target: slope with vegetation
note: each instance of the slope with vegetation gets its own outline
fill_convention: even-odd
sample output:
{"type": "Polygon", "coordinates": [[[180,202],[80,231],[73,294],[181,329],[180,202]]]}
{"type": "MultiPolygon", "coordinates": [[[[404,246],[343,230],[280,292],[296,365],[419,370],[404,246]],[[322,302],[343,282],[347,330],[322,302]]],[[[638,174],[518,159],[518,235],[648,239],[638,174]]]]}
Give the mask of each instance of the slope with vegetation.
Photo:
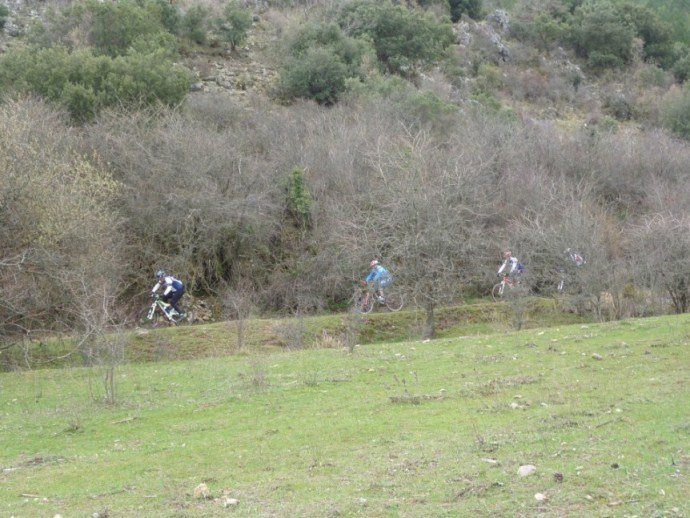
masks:
{"type": "Polygon", "coordinates": [[[372,256],[391,267],[409,302],[425,312],[424,336],[434,336],[440,307],[487,294],[502,250],[509,246],[527,267],[526,282],[535,294],[551,294],[564,267],[578,311],[590,306],[600,318],[602,295],[612,303],[611,318],[687,311],[690,301],[688,209],[689,24],[681,3],[645,3],[622,0],[481,1],[477,0],[373,1],[279,1],[176,4],[158,0],[79,1],[67,3],[13,3],[0,13],[4,29],[0,62],[0,128],[4,145],[0,153],[0,328],[4,348],[15,348],[17,338],[66,331],[78,334],[78,352],[88,360],[116,327],[132,324],[157,269],[164,268],[187,282],[190,294],[210,301],[218,319],[263,315],[324,314],[342,309],[372,256]],[[569,270],[562,251],[574,247],[588,259],[585,269],[569,270]]]}
{"type": "MultiPolygon", "coordinates": [[[[96,365],[114,370],[125,363],[184,360],[207,357],[220,357],[246,354],[252,351],[296,351],[306,349],[345,348],[352,350],[357,345],[418,339],[422,334],[425,319],[422,311],[406,309],[398,313],[376,313],[364,315],[355,312],[291,318],[246,318],[210,324],[152,329],[146,323],[132,331],[107,335],[96,344],[90,344],[86,355],[96,365]]],[[[508,304],[499,304],[482,302],[441,308],[437,315],[437,336],[448,338],[538,327],[551,327],[576,323],[586,323],[592,320],[577,315],[561,301],[532,299],[508,304]]],[[[82,365],[84,360],[84,346],[78,344],[78,336],[66,335],[23,340],[19,346],[6,350],[0,358],[0,370],[7,371],[26,369],[74,367],[82,365]]]]}

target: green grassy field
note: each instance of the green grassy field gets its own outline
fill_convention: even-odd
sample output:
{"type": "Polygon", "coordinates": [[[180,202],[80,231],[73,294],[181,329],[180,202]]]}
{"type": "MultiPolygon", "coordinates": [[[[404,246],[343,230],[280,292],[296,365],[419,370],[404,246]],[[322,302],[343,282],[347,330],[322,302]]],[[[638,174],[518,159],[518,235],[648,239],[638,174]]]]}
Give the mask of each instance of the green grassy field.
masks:
{"type": "MultiPolygon", "coordinates": [[[[0,374],[0,516],[173,516],[690,516],[690,315],[596,324],[578,324],[424,341],[381,342],[349,347],[292,350],[248,347],[231,356],[179,361],[161,361],[122,365],[115,370],[116,405],[103,404],[102,372],[95,368],[50,369],[0,374]],[[537,470],[522,478],[517,469],[530,463],[537,470]],[[194,493],[202,482],[208,489],[207,498],[194,493]]],[[[175,347],[175,333],[204,332],[202,327],[160,331],[168,347],[175,347]]],[[[210,326],[207,340],[220,340],[224,333],[210,326]]]]}

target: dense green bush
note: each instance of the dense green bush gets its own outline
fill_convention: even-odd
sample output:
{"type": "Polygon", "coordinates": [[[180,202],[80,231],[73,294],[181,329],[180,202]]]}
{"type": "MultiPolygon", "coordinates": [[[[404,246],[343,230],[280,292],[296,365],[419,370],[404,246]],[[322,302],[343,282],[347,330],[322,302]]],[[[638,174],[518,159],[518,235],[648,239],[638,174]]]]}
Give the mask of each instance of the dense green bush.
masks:
{"type": "Polygon", "coordinates": [[[347,80],[364,78],[361,68],[363,57],[371,51],[366,43],[346,36],[336,24],[308,23],[285,39],[285,63],[281,71],[280,92],[283,97],[289,99],[299,97],[313,99],[320,103],[329,104],[337,101],[340,95],[345,89],[347,80]]]}
{"type": "Polygon", "coordinates": [[[424,128],[436,129],[445,133],[453,124],[452,119],[458,114],[458,107],[442,99],[432,91],[418,89],[410,82],[398,76],[392,75],[390,76],[377,76],[368,80],[366,84],[348,85],[347,99],[357,104],[364,103],[375,103],[385,99],[394,115],[405,123],[405,127],[417,130],[424,128]]]}
{"type": "Polygon", "coordinates": [[[442,131],[447,130],[453,117],[457,114],[458,108],[454,105],[444,101],[431,91],[422,92],[415,90],[408,90],[406,95],[401,98],[398,102],[401,109],[401,117],[408,123],[411,128],[418,129],[427,125],[431,127],[440,129],[442,131]]]}
{"type": "Polygon", "coordinates": [[[417,5],[424,8],[428,8],[434,6],[440,6],[443,8],[449,8],[449,0],[416,0],[417,5]]]}
{"type": "Polygon", "coordinates": [[[512,20],[510,26],[510,34],[517,39],[531,44],[540,49],[548,49],[554,45],[563,41],[568,33],[570,29],[569,25],[565,22],[553,17],[546,13],[539,13],[534,18],[525,20],[520,19],[512,20]]]}
{"type": "Polygon", "coordinates": [[[677,54],[681,56],[676,60],[673,66],[672,70],[675,77],[681,84],[689,79],[690,79],[690,49],[686,49],[684,45],[678,45],[677,54]]]}
{"type": "Polygon", "coordinates": [[[120,0],[116,2],[101,2],[90,0],[88,4],[90,13],[93,18],[90,38],[92,45],[101,50],[108,55],[115,56],[124,55],[137,38],[159,32],[163,29],[161,21],[152,13],[143,8],[133,0],[120,0]]]}
{"type": "Polygon", "coordinates": [[[444,49],[454,41],[452,26],[448,18],[439,19],[430,13],[422,13],[410,10],[401,5],[394,4],[389,0],[355,0],[345,6],[340,14],[339,23],[345,32],[353,37],[369,39],[372,43],[381,64],[390,72],[408,76],[418,64],[434,62],[442,58],[444,49]]]}
{"type": "MultiPolygon", "coordinates": [[[[588,0],[575,10],[572,17],[566,15],[564,28],[568,28],[566,34],[578,54],[587,59],[589,66],[594,69],[601,69],[611,67],[621,67],[629,63],[633,55],[633,38],[640,38],[643,43],[643,56],[646,61],[653,62],[666,69],[672,68],[678,55],[674,52],[674,43],[671,24],[662,21],[657,11],[649,7],[627,2],[614,2],[610,0],[588,0]]],[[[548,21],[550,17],[542,14],[534,18],[533,23],[537,25],[537,17],[542,28],[555,29],[554,25],[548,21]]],[[[546,33],[558,37],[552,30],[546,33]]]]}
{"type": "Polygon", "coordinates": [[[0,29],[4,28],[5,24],[6,24],[6,20],[10,12],[8,8],[4,5],[0,3],[0,29]]]}
{"type": "Polygon", "coordinates": [[[168,0],[151,0],[147,8],[156,15],[165,29],[172,34],[178,35],[181,29],[182,15],[176,4],[168,0]]]}
{"type": "Polygon", "coordinates": [[[690,141],[690,85],[686,84],[682,91],[672,95],[665,103],[663,108],[662,119],[664,126],[671,130],[675,134],[684,138],[690,141]]]}
{"type": "Polygon", "coordinates": [[[299,168],[294,168],[285,181],[286,201],[287,211],[296,226],[304,230],[308,229],[312,223],[312,217],[313,201],[303,171],[299,168]]]}
{"type": "Polygon", "coordinates": [[[587,59],[589,67],[596,69],[602,69],[612,67],[621,67],[626,64],[632,59],[633,51],[633,39],[636,34],[635,28],[622,17],[618,9],[611,3],[605,1],[589,0],[577,9],[574,17],[570,37],[577,53],[587,59]]]}
{"type": "Polygon", "coordinates": [[[473,19],[478,19],[482,16],[483,12],[482,0],[449,0],[450,12],[452,21],[457,22],[463,14],[473,19]]]}
{"type": "Polygon", "coordinates": [[[132,50],[129,54],[112,59],[106,56],[94,55],[88,48],[70,53],[65,47],[57,46],[52,48],[15,47],[0,57],[0,89],[37,94],[49,100],[65,105],[76,121],[88,121],[103,107],[115,105],[133,105],[162,103],[168,105],[178,104],[187,94],[189,81],[188,73],[167,58],[164,51],[144,54],[132,50]]]}
{"type": "Polygon", "coordinates": [[[671,35],[673,40],[690,45],[690,11],[688,8],[687,0],[666,0],[663,2],[656,2],[654,6],[657,10],[661,19],[671,27],[671,35]]]}
{"type": "Polygon", "coordinates": [[[643,46],[644,58],[647,60],[652,60],[665,68],[670,68],[673,63],[673,54],[671,32],[671,28],[669,24],[662,22],[657,13],[649,7],[624,3],[618,6],[618,10],[622,19],[634,28],[637,36],[643,40],[643,46]]]}
{"type": "Polygon", "coordinates": [[[92,119],[103,107],[115,105],[131,106],[158,103],[174,106],[186,96],[189,81],[188,72],[173,63],[178,56],[176,37],[169,30],[175,30],[179,21],[176,9],[162,0],[120,0],[113,2],[101,2],[97,0],[81,0],[49,14],[31,29],[26,46],[14,46],[0,57],[0,88],[26,93],[34,93],[67,107],[74,120],[82,122],[92,119]]]}
{"type": "Polygon", "coordinates": [[[128,53],[134,52],[141,54],[156,54],[161,57],[171,60],[175,60],[179,55],[178,50],[177,39],[172,34],[165,32],[159,32],[154,34],[144,35],[139,37],[133,41],[128,53]]]}
{"type": "Polygon", "coordinates": [[[290,58],[281,74],[280,90],[283,97],[288,98],[303,98],[312,99],[323,104],[331,104],[337,101],[340,94],[344,91],[347,77],[347,66],[342,62],[331,48],[325,47],[308,49],[302,56],[290,58]]]}
{"type": "Polygon", "coordinates": [[[97,0],[83,0],[66,6],[57,12],[52,12],[47,15],[44,22],[36,25],[29,36],[30,42],[47,47],[58,43],[69,48],[93,47],[95,53],[101,53],[113,57],[125,55],[137,39],[154,35],[163,32],[168,32],[164,23],[173,24],[171,11],[162,9],[159,0],[120,0],[113,2],[101,2],[97,0]]]}
{"type": "Polygon", "coordinates": [[[499,67],[490,63],[480,63],[477,70],[476,77],[476,85],[478,89],[489,92],[493,92],[501,88],[504,82],[502,71],[499,67]]]}
{"type": "Polygon", "coordinates": [[[230,44],[232,51],[246,40],[248,31],[252,24],[252,15],[249,10],[240,8],[235,0],[228,4],[224,10],[224,17],[220,18],[216,20],[216,30],[223,40],[230,44]]]}
{"type": "Polygon", "coordinates": [[[204,6],[196,5],[189,8],[182,17],[181,22],[181,35],[191,41],[200,45],[206,43],[207,37],[207,23],[209,15],[209,12],[204,6]]]}

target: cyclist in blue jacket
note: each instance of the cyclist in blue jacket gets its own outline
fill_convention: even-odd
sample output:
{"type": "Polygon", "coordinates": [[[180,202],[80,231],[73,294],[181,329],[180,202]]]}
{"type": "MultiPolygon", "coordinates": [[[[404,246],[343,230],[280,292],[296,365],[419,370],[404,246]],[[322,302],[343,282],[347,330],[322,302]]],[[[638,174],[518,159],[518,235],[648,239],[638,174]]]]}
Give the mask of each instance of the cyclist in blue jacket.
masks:
{"type": "MultiPolygon", "coordinates": [[[[184,294],[185,291],[183,283],[178,279],[172,276],[167,275],[163,270],[159,270],[156,274],[157,282],[153,288],[151,293],[153,297],[159,289],[164,288],[160,298],[165,302],[169,303],[173,310],[177,312],[180,316],[184,316],[184,314],[180,309],[177,304],[184,294]]],[[[167,309],[165,313],[169,313],[167,309]]]]}
{"type": "Polygon", "coordinates": [[[366,284],[372,283],[379,302],[384,304],[385,298],[383,289],[393,283],[393,277],[389,271],[380,264],[378,260],[373,260],[370,264],[370,271],[363,283],[366,284]]]}

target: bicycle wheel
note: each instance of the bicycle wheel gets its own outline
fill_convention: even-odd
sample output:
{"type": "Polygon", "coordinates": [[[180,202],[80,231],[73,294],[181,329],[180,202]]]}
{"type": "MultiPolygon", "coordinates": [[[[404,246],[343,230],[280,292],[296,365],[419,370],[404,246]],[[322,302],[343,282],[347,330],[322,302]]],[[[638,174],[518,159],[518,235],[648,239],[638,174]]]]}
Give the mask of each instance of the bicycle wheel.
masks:
{"type": "Polygon", "coordinates": [[[142,315],[138,322],[141,326],[153,328],[159,327],[163,325],[167,322],[167,318],[162,313],[162,311],[158,306],[145,308],[147,309],[141,313],[142,315]]]}
{"type": "Polygon", "coordinates": [[[564,279],[560,279],[557,286],[557,291],[559,294],[563,292],[565,287],[564,279]]]}
{"type": "Polygon", "coordinates": [[[491,293],[493,301],[497,301],[501,299],[503,295],[504,291],[504,283],[498,283],[493,286],[491,293]]]}
{"type": "Polygon", "coordinates": [[[391,294],[392,293],[387,293],[385,297],[385,304],[390,311],[396,312],[401,310],[404,304],[403,299],[401,295],[395,293],[391,294]]]}
{"type": "Polygon", "coordinates": [[[139,320],[139,324],[143,327],[157,327],[162,324],[165,317],[157,310],[152,313],[148,308],[147,310],[143,312],[141,317],[139,320]]]}
{"type": "Polygon", "coordinates": [[[371,312],[374,306],[374,297],[365,293],[360,293],[355,296],[354,305],[355,309],[358,313],[367,314],[371,312]]]}

